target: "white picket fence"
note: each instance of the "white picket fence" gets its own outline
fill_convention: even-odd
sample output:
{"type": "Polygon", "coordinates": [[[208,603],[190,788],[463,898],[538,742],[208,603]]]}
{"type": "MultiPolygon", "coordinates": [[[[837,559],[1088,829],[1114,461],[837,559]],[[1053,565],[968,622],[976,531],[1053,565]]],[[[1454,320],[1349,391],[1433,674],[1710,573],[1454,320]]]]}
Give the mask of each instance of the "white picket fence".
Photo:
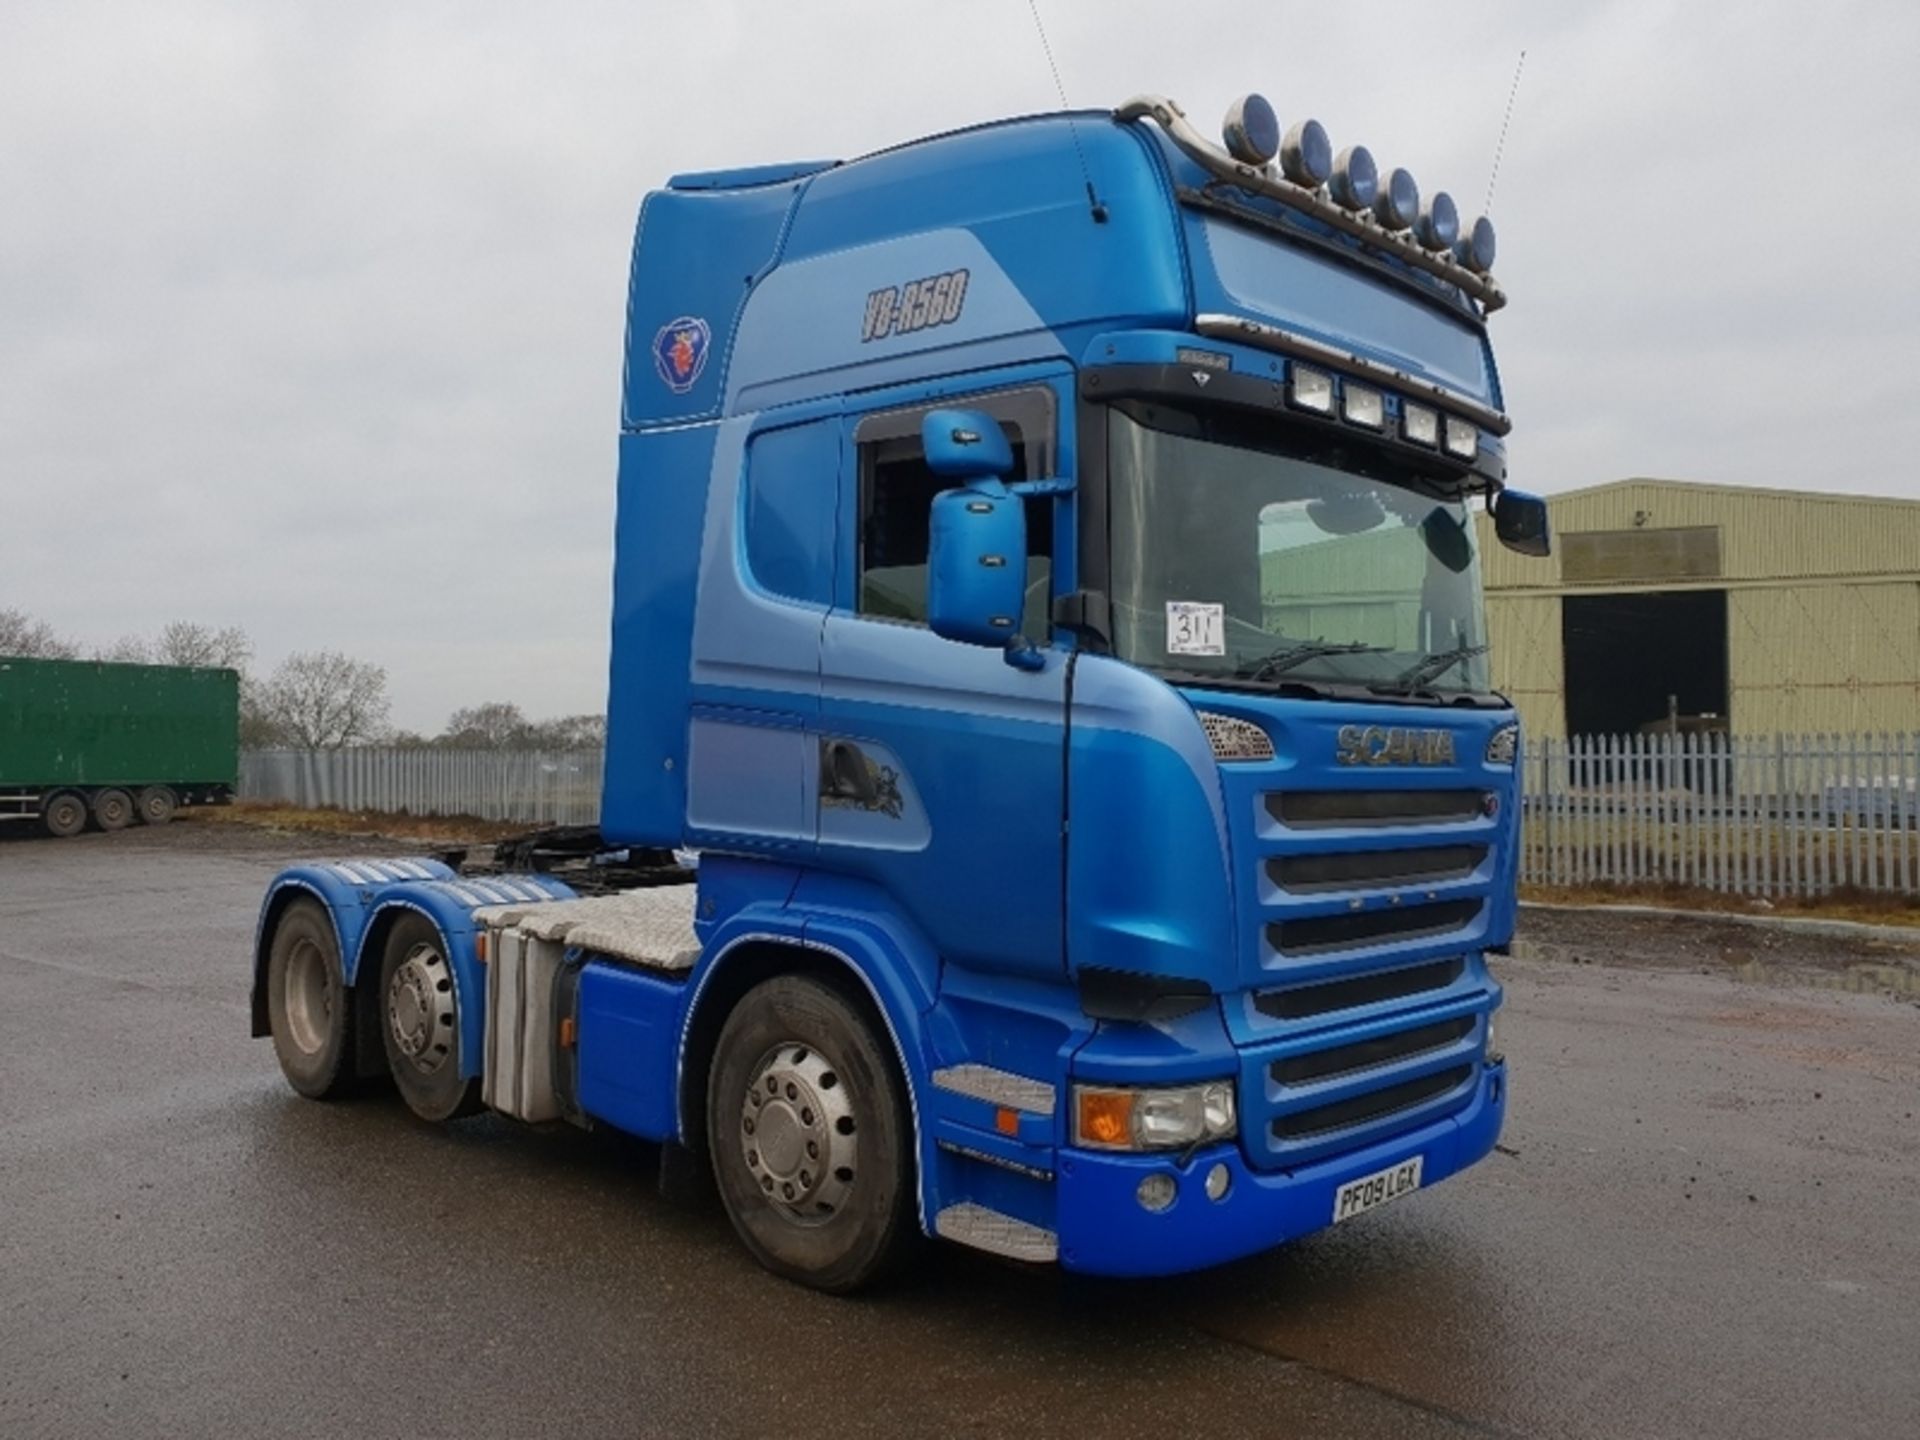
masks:
{"type": "MultiPolygon", "coordinates": [[[[1847,888],[1920,895],[1920,732],[1900,735],[1647,736],[1531,741],[1523,758],[1522,880],[1554,886],[1682,885],[1753,896],[1817,895],[1847,888]]],[[[600,750],[564,752],[357,748],[335,752],[259,751],[242,755],[240,796],[299,805],[430,815],[463,815],[524,824],[593,824],[598,816],[604,756],[600,750]]]]}
{"type": "Polygon", "coordinates": [[[1530,742],[1524,760],[1522,880],[1551,885],[1680,885],[1760,897],[1822,895],[1842,888],[1920,895],[1920,733],[1868,735],[1641,735],[1530,742]]]}
{"type": "Polygon", "coordinates": [[[599,749],[566,752],[360,747],[331,751],[250,751],[241,756],[239,794],[243,800],[270,800],[307,808],[325,807],[418,815],[461,816],[529,824],[593,824],[598,820],[604,757],[599,749]]]}

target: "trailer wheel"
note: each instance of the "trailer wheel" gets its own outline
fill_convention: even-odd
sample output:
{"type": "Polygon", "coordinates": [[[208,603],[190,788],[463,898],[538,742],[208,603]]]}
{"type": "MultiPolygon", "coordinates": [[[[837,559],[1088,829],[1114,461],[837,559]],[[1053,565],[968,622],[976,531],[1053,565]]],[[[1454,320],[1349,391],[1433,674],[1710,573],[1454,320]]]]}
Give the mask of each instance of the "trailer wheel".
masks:
{"type": "Polygon", "coordinates": [[[335,931],[324,909],[312,899],[298,899],[287,906],[275,928],[268,955],[267,984],[269,1029],[283,1073],[296,1092],[311,1099],[335,1098],[349,1087],[355,1070],[352,1061],[352,1018],[335,931]]]}
{"type": "Polygon", "coordinates": [[[380,993],[384,1023],[381,1027],[390,1070],[403,1099],[419,1118],[438,1123],[479,1111],[479,1081],[462,1078],[459,1041],[460,1023],[457,992],[445,942],[437,926],[424,916],[410,912],[397,920],[389,934],[381,968],[380,993]]]}
{"type": "Polygon", "coordinates": [[[142,788],[137,794],[135,803],[139,819],[147,825],[163,825],[171,821],[177,809],[178,799],[175,792],[169,786],[157,785],[142,788]]]}
{"type": "Polygon", "coordinates": [[[132,799],[124,789],[107,788],[95,792],[92,799],[92,817],[95,824],[100,830],[109,832],[122,830],[132,823],[134,812],[132,799]]]}
{"type": "Polygon", "coordinates": [[[88,807],[83,797],[75,791],[61,791],[48,798],[41,808],[41,823],[48,833],[57,838],[68,838],[81,832],[87,823],[88,807]]]}
{"type": "Polygon", "coordinates": [[[765,982],[746,994],[729,1016],[718,1038],[708,1092],[708,1143],[717,1185],[737,1234],[762,1265],[777,1274],[826,1292],[845,1293],[864,1287],[897,1265],[916,1239],[912,1138],[901,1081],[890,1053],[860,1008],[837,989],[812,978],[788,974],[765,982]]]}

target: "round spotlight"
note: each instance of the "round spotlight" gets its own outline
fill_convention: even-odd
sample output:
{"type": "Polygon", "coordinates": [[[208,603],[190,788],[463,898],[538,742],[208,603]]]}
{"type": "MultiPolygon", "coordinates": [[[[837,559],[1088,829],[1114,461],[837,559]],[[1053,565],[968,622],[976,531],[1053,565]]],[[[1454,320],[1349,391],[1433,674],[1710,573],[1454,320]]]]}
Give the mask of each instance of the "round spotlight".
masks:
{"type": "Polygon", "coordinates": [[[1373,204],[1374,217],[1389,231],[1404,231],[1415,222],[1419,214],[1420,204],[1418,186],[1412,174],[1405,169],[1396,167],[1385,177],[1373,204]]]}
{"type": "Polygon", "coordinates": [[[1468,231],[1454,245],[1455,258],[1468,269],[1477,274],[1486,274],[1492,270],[1496,252],[1496,234],[1492,222],[1484,215],[1475,219],[1468,231]]]}
{"type": "Polygon", "coordinates": [[[1451,248],[1459,236],[1459,218],[1456,205],[1448,193],[1441,191],[1435,193],[1422,207],[1415,226],[1415,236],[1421,246],[1430,251],[1442,251],[1451,248]]]}
{"type": "Polygon", "coordinates": [[[1254,93],[1240,97],[1230,106],[1223,123],[1223,140],[1228,153],[1236,160],[1249,165],[1264,166],[1274,159],[1280,148],[1280,131],[1276,113],[1264,96],[1254,93]]]}
{"type": "MultiPolygon", "coordinates": [[[[1208,1199],[1218,1203],[1225,1198],[1231,1186],[1231,1173],[1226,1163],[1216,1163],[1207,1172],[1204,1182],[1204,1189],[1208,1199]]],[[[1493,1018],[1490,1014],[1488,1030],[1490,1055],[1487,1063],[1493,1063],[1491,1052],[1493,1043],[1493,1018]]]]}
{"type": "Polygon", "coordinates": [[[1280,158],[1283,174],[1296,184],[1309,188],[1317,188],[1327,182],[1332,173],[1333,161],[1331,142],[1325,129],[1317,120],[1310,119],[1298,122],[1289,128],[1281,143],[1280,158]]]}
{"type": "Polygon", "coordinates": [[[1330,186],[1331,197],[1343,208],[1355,212],[1364,211],[1373,205],[1379,193],[1379,178],[1376,163],[1367,147],[1355,145],[1342,150],[1334,162],[1330,186]]]}

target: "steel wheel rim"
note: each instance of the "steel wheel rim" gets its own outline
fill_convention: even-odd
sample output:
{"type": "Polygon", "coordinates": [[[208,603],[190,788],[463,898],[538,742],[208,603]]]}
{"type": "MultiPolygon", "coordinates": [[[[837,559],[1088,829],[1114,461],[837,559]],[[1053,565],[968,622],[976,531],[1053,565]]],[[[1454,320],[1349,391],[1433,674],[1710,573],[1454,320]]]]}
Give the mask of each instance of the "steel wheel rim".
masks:
{"type": "Polygon", "coordinates": [[[444,956],[429,942],[415,944],[394,972],[387,989],[387,1014],[389,1029],[399,1055],[421,1075],[432,1075],[442,1067],[452,1052],[454,1037],[454,997],[451,972],[444,956]]]}
{"type": "Polygon", "coordinates": [[[857,1125],[848,1089],[832,1061],[804,1042],[788,1040],[767,1051],[753,1069],[753,1077],[742,1100],[739,1131],[740,1152],[748,1171],[768,1203],[787,1220],[807,1227],[825,1224],[844,1207],[857,1179],[857,1125]]]}
{"type": "Polygon", "coordinates": [[[323,1049],[330,1029],[333,1009],[331,980],[325,958],[315,941],[303,938],[296,941],[288,957],[285,980],[284,1007],[289,1037],[302,1054],[315,1055],[323,1049]]]}

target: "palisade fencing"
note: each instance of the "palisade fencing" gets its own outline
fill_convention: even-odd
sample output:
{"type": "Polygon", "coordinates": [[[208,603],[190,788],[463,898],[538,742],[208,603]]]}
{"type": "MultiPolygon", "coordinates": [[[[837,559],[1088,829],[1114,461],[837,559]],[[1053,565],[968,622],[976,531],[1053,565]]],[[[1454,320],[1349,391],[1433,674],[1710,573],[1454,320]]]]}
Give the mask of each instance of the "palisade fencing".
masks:
{"type": "Polygon", "coordinates": [[[452,750],[432,748],[355,747],[333,751],[249,751],[240,758],[240,799],[276,801],[306,808],[325,807],[418,815],[463,816],[529,824],[592,824],[598,822],[604,751],[452,750]]]}
{"type": "Polygon", "coordinates": [[[1664,734],[1529,741],[1523,761],[1522,880],[1549,885],[1677,884],[1752,896],[1811,896],[1844,888],[1920,895],[1920,734],[1747,736],[1664,734]]]}

